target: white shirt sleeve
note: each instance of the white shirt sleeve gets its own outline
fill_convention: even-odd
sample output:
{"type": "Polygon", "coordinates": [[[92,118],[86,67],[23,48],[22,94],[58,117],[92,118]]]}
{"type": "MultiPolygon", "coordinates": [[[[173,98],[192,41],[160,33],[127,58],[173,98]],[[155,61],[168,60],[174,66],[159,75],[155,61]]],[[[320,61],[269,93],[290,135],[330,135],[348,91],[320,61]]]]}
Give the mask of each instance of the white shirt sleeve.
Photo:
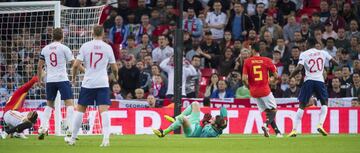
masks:
{"type": "Polygon", "coordinates": [[[74,58],[74,57],[70,49],[71,48],[69,48],[66,46],[64,46],[65,55],[67,62],[69,62],[75,59],[74,58]]]}
{"type": "Polygon", "coordinates": [[[223,14],[223,19],[222,17],[220,23],[222,24],[226,24],[227,16],[225,13],[221,13],[223,14]]]}
{"type": "Polygon", "coordinates": [[[188,67],[185,67],[185,71],[187,72],[187,77],[190,76],[196,76],[197,74],[197,72],[195,68],[193,68],[195,67],[190,64],[188,67]]]}
{"type": "Polygon", "coordinates": [[[116,63],[116,62],[112,48],[109,46],[107,47],[109,51],[108,53],[109,55],[108,54],[109,59],[109,63],[112,64],[116,63]]]}
{"type": "Polygon", "coordinates": [[[77,57],[78,60],[83,61],[84,61],[84,46],[81,46],[80,50],[79,48],[79,55],[77,57]]]}
{"type": "Polygon", "coordinates": [[[152,51],[152,55],[153,61],[154,62],[158,63],[159,62],[159,58],[157,54],[158,48],[156,48],[152,51]]]}
{"type": "Polygon", "coordinates": [[[305,57],[303,53],[300,54],[298,65],[299,64],[304,65],[305,59],[305,57]]]}
{"type": "Polygon", "coordinates": [[[168,65],[168,64],[170,60],[170,58],[167,58],[161,62],[159,66],[161,66],[159,67],[165,71],[165,72],[169,72],[171,68],[172,67],[168,65]]]}
{"type": "Polygon", "coordinates": [[[323,51],[324,55],[327,60],[331,60],[333,58],[327,51],[323,51]]]}
{"type": "MultiPolygon", "coordinates": [[[[208,12],[205,20],[206,23],[210,23],[210,20],[211,12],[208,12]]],[[[204,22],[204,24],[205,24],[205,23],[204,22]]]]}

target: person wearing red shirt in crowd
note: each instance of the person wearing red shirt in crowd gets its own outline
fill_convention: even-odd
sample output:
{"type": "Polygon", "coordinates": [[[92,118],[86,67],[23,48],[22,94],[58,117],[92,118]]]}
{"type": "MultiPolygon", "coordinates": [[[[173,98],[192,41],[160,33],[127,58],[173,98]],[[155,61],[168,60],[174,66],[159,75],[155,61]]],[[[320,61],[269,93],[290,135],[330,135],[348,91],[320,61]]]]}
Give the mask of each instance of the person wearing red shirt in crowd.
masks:
{"type": "Polygon", "coordinates": [[[269,86],[269,73],[273,74],[273,77],[278,78],[276,67],[272,62],[270,58],[265,57],[261,57],[259,51],[253,49],[253,57],[247,58],[244,63],[243,70],[243,77],[244,85],[248,87],[250,91],[251,99],[257,102],[258,107],[261,112],[265,111],[266,115],[266,120],[262,128],[265,137],[269,137],[269,132],[268,125],[271,125],[276,133],[277,137],[282,137],[282,136],[276,124],[275,119],[277,108],[276,102],[274,97],[269,86]]]}
{"type": "Polygon", "coordinates": [[[277,6],[277,0],[269,0],[269,6],[265,11],[266,14],[273,17],[281,27],[282,26],[285,24],[283,15],[282,13],[277,6]]]}
{"type": "Polygon", "coordinates": [[[332,27],[333,25],[333,29],[336,33],[337,32],[339,28],[345,28],[345,21],[343,17],[339,16],[338,15],[338,9],[334,6],[333,5],[330,9],[330,16],[331,17],[327,18],[326,23],[331,23],[332,27]]]}

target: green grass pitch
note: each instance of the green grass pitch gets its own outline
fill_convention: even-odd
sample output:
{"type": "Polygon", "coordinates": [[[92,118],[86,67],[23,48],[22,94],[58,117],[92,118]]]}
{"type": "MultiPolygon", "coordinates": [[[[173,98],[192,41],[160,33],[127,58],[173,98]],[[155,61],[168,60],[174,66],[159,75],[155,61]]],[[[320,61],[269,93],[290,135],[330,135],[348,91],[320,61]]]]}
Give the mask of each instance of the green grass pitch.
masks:
{"type": "Polygon", "coordinates": [[[29,140],[13,139],[0,140],[0,152],[3,153],[203,153],[259,153],[360,153],[360,135],[332,135],[325,137],[318,135],[300,135],[295,138],[274,138],[276,137],[265,138],[259,135],[223,135],[218,138],[185,138],[181,135],[171,135],[160,139],[153,135],[127,135],[123,136],[111,136],[111,146],[107,148],[99,148],[102,136],[80,136],[75,146],[67,146],[64,141],[63,137],[51,136],[46,137],[46,139],[42,141],[37,140],[35,136],[30,136],[29,140]]]}

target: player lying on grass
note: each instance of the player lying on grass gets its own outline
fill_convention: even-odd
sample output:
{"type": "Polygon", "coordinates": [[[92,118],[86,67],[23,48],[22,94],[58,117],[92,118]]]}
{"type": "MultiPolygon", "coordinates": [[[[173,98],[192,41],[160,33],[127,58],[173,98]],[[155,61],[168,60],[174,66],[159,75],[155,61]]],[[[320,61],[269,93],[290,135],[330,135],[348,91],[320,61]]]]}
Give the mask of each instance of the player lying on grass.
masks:
{"type": "Polygon", "coordinates": [[[24,130],[32,127],[34,123],[36,123],[38,115],[36,111],[32,111],[27,114],[29,115],[24,115],[20,113],[22,112],[16,111],[20,109],[21,109],[24,101],[28,92],[34,84],[38,81],[38,77],[34,76],[31,80],[16,90],[7,102],[5,106],[4,111],[5,112],[3,118],[6,124],[9,128],[3,132],[2,131],[1,138],[4,139],[9,135],[16,133],[17,133],[20,138],[27,138],[23,133],[24,130]]]}
{"type": "Polygon", "coordinates": [[[203,119],[201,121],[200,118],[200,106],[198,102],[194,102],[186,108],[181,114],[175,117],[175,119],[169,116],[165,115],[165,119],[173,123],[165,130],[159,129],[155,129],[153,130],[154,134],[158,136],[159,137],[163,137],[173,131],[181,127],[182,126],[183,127],[183,131],[186,137],[216,137],[222,134],[223,128],[224,130],[227,126],[227,111],[225,107],[220,108],[220,115],[218,115],[214,118],[208,113],[205,114],[203,119]]]}

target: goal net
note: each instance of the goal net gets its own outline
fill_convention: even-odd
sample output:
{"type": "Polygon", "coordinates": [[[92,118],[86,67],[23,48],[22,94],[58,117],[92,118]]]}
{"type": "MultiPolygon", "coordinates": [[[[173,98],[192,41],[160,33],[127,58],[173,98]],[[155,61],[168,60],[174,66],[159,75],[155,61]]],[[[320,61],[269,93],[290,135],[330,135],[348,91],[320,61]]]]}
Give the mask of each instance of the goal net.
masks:
{"type": "MultiPolygon", "coordinates": [[[[98,24],[101,13],[104,6],[100,6],[77,8],[73,8],[61,6],[59,1],[43,1],[39,2],[17,2],[1,3],[0,8],[0,80],[0,119],[4,113],[2,109],[13,92],[24,83],[30,80],[32,76],[36,75],[37,64],[41,50],[44,46],[48,44],[52,41],[51,35],[54,27],[62,27],[64,31],[64,44],[68,46],[72,50],[74,55],[76,56],[81,45],[87,41],[92,40],[92,27],[98,24]]],[[[43,106],[46,105],[46,95],[44,85],[36,84],[29,92],[24,105],[27,109],[37,109],[41,118],[42,114],[43,106]]],[[[64,133],[63,126],[66,110],[58,95],[55,104],[55,109],[50,120],[49,133],[60,135],[64,133]]],[[[95,108],[88,108],[93,111],[85,115],[83,133],[100,133],[101,128],[95,108]]],[[[81,76],[77,79],[76,84],[73,88],[76,103],[78,98],[81,76]]],[[[40,120],[29,133],[36,133],[40,120]]],[[[0,125],[2,129],[4,124],[2,121],[0,125]]],[[[70,75],[70,64],[68,68],[70,75]]]]}

